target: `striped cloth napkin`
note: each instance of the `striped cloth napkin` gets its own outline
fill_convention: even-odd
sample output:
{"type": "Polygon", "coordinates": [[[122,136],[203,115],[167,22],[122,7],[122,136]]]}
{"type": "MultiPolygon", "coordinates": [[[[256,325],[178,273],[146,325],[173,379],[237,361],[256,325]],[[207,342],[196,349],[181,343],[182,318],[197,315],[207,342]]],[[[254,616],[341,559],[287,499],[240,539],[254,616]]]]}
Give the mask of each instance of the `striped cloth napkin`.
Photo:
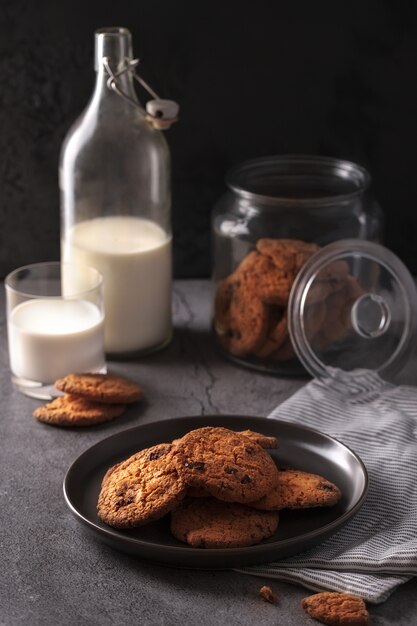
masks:
{"type": "Polygon", "coordinates": [[[239,572],[297,583],[315,591],[328,590],[357,594],[372,603],[382,603],[395,588],[417,574],[417,388],[409,386],[395,386],[382,380],[376,373],[366,370],[356,370],[354,374],[333,370],[329,379],[324,381],[315,380],[309,383],[271,413],[269,417],[305,425],[331,435],[353,449],[363,460],[369,475],[369,491],[363,507],[342,529],[322,544],[299,555],[264,565],[240,568],[239,572]]]}

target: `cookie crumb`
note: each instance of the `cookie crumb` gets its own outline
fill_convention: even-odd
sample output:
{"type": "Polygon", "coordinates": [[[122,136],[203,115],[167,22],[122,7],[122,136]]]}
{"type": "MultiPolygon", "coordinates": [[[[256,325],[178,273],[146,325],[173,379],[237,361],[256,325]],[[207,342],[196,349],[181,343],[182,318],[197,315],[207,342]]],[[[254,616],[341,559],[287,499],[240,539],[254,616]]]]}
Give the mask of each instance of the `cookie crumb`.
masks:
{"type": "Polygon", "coordinates": [[[262,599],[266,602],[268,602],[272,604],[277,604],[278,600],[277,596],[272,591],[271,587],[267,586],[262,586],[259,591],[259,593],[262,599]]]}
{"type": "Polygon", "coordinates": [[[321,592],[305,598],[301,602],[301,606],[309,616],[329,626],[367,626],[369,623],[369,615],[365,603],[362,598],[349,594],[334,592],[321,592]]]}

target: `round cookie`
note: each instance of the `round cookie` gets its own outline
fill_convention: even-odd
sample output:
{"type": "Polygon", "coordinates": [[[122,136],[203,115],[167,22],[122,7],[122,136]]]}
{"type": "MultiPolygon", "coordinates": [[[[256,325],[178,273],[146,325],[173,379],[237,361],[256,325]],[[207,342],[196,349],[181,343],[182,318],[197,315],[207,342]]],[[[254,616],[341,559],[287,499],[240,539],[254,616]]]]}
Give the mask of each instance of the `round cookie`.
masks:
{"type": "Polygon", "coordinates": [[[45,423],[58,426],[68,427],[89,426],[109,421],[116,417],[120,416],[125,410],[125,405],[119,404],[105,405],[101,403],[92,402],[78,396],[68,394],[58,397],[45,405],[38,408],[33,412],[33,416],[38,420],[45,423]]]}
{"type": "Polygon", "coordinates": [[[193,547],[206,548],[232,548],[252,546],[273,535],[278,527],[279,518],[276,512],[257,511],[240,504],[224,502],[211,498],[205,499],[189,500],[181,504],[171,515],[171,531],[175,537],[193,547]]]}
{"type": "MultiPolygon", "coordinates": [[[[276,437],[272,436],[264,435],[261,433],[248,429],[243,431],[237,431],[237,433],[245,436],[254,441],[263,448],[268,449],[276,449],[278,446],[278,441],[276,437]]],[[[172,445],[176,445],[183,439],[181,438],[172,441],[172,445]]],[[[201,497],[199,495],[192,497],[201,497]]]]}
{"type": "Polygon", "coordinates": [[[337,291],[338,284],[341,280],[343,287],[343,282],[349,274],[349,264],[345,261],[339,259],[331,262],[331,263],[326,265],[317,275],[317,280],[324,281],[330,281],[334,286],[334,291],[337,291]]]}
{"type": "Polygon", "coordinates": [[[334,506],[341,499],[341,493],[339,489],[335,484],[320,476],[297,470],[280,470],[279,475],[278,483],[273,489],[257,502],[252,502],[250,506],[262,510],[300,509],[316,507],[334,506]]]}
{"type": "Polygon", "coordinates": [[[256,244],[257,250],[264,256],[270,258],[273,262],[276,268],[286,273],[295,273],[295,261],[294,246],[288,246],[288,240],[264,238],[258,240],[256,244]]]}
{"type": "Polygon", "coordinates": [[[304,328],[306,336],[309,341],[312,341],[316,335],[320,332],[322,328],[326,318],[326,306],[325,302],[318,302],[314,304],[306,304],[303,315],[304,317],[304,328]]]}
{"type": "Polygon", "coordinates": [[[279,321],[274,323],[274,324],[270,329],[263,345],[256,353],[257,358],[267,358],[279,349],[288,336],[288,324],[286,315],[283,315],[279,321]]]}
{"type": "Polygon", "coordinates": [[[245,289],[257,294],[264,303],[272,305],[285,306],[287,305],[293,280],[293,274],[284,272],[278,268],[269,257],[258,253],[254,251],[250,266],[247,270],[242,271],[244,278],[245,289]]]}
{"type": "Polygon", "coordinates": [[[314,339],[314,346],[319,349],[324,349],[335,343],[344,340],[352,329],[352,325],[350,317],[352,307],[358,293],[357,288],[352,281],[345,280],[344,285],[341,289],[332,293],[325,302],[325,318],[320,330],[314,339]]]}
{"type": "Polygon", "coordinates": [[[263,448],[268,449],[274,449],[278,448],[278,442],[277,437],[264,435],[261,433],[247,429],[249,430],[239,431],[237,433],[247,437],[253,440],[259,445],[263,448]]]}
{"type": "Polygon", "coordinates": [[[236,283],[233,289],[233,295],[230,302],[228,317],[228,326],[227,331],[221,339],[223,344],[230,353],[236,356],[243,356],[251,353],[257,350],[264,342],[268,326],[268,311],[266,306],[260,299],[255,292],[251,290],[248,284],[243,283],[236,283]]]}
{"type": "Polygon", "coordinates": [[[185,435],[175,446],[175,462],[179,473],[185,482],[190,486],[203,489],[219,500],[231,502],[238,502],[243,504],[258,500],[271,490],[277,484],[279,472],[271,456],[259,445],[254,441],[243,435],[222,427],[204,427],[192,431],[185,435]]]}
{"type": "Polygon", "coordinates": [[[295,275],[306,261],[320,248],[316,243],[308,243],[300,240],[290,239],[276,239],[264,238],[257,241],[256,247],[260,253],[269,257],[277,268],[286,272],[290,272],[295,275]]]}
{"type": "Polygon", "coordinates": [[[215,330],[218,335],[222,336],[226,334],[230,326],[230,304],[233,296],[234,282],[230,277],[221,281],[218,285],[216,291],[214,305],[214,318],[215,330]]]}
{"type": "Polygon", "coordinates": [[[83,397],[95,402],[110,404],[129,403],[135,402],[143,398],[143,390],[137,385],[119,376],[109,374],[89,373],[79,373],[75,374],[70,374],[56,381],[55,386],[58,390],[83,397]]]}
{"type": "Polygon", "coordinates": [[[283,362],[288,361],[292,359],[296,356],[291,340],[288,335],[283,342],[278,349],[278,350],[271,354],[270,357],[273,361],[279,362],[283,362]]]}
{"type": "Polygon", "coordinates": [[[257,260],[259,256],[259,254],[256,250],[252,250],[243,258],[235,270],[231,275],[231,279],[238,279],[240,274],[248,271],[252,271],[256,265],[257,260]]]}
{"type": "Polygon", "coordinates": [[[114,466],[108,470],[103,479],[97,505],[97,510],[99,518],[108,525],[118,528],[130,528],[143,525],[153,520],[157,520],[175,508],[185,496],[187,488],[185,483],[178,474],[173,462],[173,446],[169,444],[159,444],[149,448],[145,449],[133,455],[126,460],[114,466]]]}

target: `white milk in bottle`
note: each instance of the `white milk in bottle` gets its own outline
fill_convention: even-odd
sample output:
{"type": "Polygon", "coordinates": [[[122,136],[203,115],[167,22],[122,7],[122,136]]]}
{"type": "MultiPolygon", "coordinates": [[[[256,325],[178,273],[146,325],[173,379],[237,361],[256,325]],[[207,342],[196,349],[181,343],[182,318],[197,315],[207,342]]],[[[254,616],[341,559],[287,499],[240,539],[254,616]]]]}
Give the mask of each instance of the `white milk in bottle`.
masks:
{"type": "Polygon", "coordinates": [[[95,267],[103,276],[105,323],[105,349],[107,353],[123,353],[147,351],[159,347],[170,340],[171,333],[171,237],[157,224],[144,218],[112,215],[80,222],[68,231],[62,242],[62,256],[64,261],[95,267]]]}
{"type": "Polygon", "coordinates": [[[166,126],[152,123],[166,114],[158,107],[167,101],[154,100],[155,114],[147,112],[138,100],[134,87],[134,59],[130,32],[124,27],[107,27],[95,31],[95,62],[96,79],[92,95],[85,109],[69,130],[63,143],[60,157],[61,223],[62,259],[80,265],[94,266],[103,275],[105,343],[106,353],[121,357],[156,350],[167,344],[171,336],[171,197],[169,147],[160,129],[166,126]]]}

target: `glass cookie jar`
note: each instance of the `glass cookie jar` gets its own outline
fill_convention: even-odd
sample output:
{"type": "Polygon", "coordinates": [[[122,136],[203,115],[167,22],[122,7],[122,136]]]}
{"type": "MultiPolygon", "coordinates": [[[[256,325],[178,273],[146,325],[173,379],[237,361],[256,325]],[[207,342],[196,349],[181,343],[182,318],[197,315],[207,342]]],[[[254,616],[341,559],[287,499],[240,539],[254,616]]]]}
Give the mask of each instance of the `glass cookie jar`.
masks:
{"type": "MultiPolygon", "coordinates": [[[[217,202],[212,217],[214,297],[213,326],[217,342],[222,352],[239,363],[256,369],[291,375],[305,373],[296,355],[289,331],[290,326],[288,304],[296,276],[307,261],[330,243],[345,239],[379,242],[382,237],[382,211],[370,192],[370,176],[363,167],[350,162],[328,157],[304,156],[278,156],[247,161],[231,170],[225,179],[230,190],[217,202]]],[[[305,314],[308,319],[309,332],[317,334],[319,342],[326,343],[323,327],[338,325],[328,314],[329,305],[336,320],[339,308],[361,296],[361,288],[350,265],[339,260],[322,269],[313,289],[309,293],[305,314]]]]}

